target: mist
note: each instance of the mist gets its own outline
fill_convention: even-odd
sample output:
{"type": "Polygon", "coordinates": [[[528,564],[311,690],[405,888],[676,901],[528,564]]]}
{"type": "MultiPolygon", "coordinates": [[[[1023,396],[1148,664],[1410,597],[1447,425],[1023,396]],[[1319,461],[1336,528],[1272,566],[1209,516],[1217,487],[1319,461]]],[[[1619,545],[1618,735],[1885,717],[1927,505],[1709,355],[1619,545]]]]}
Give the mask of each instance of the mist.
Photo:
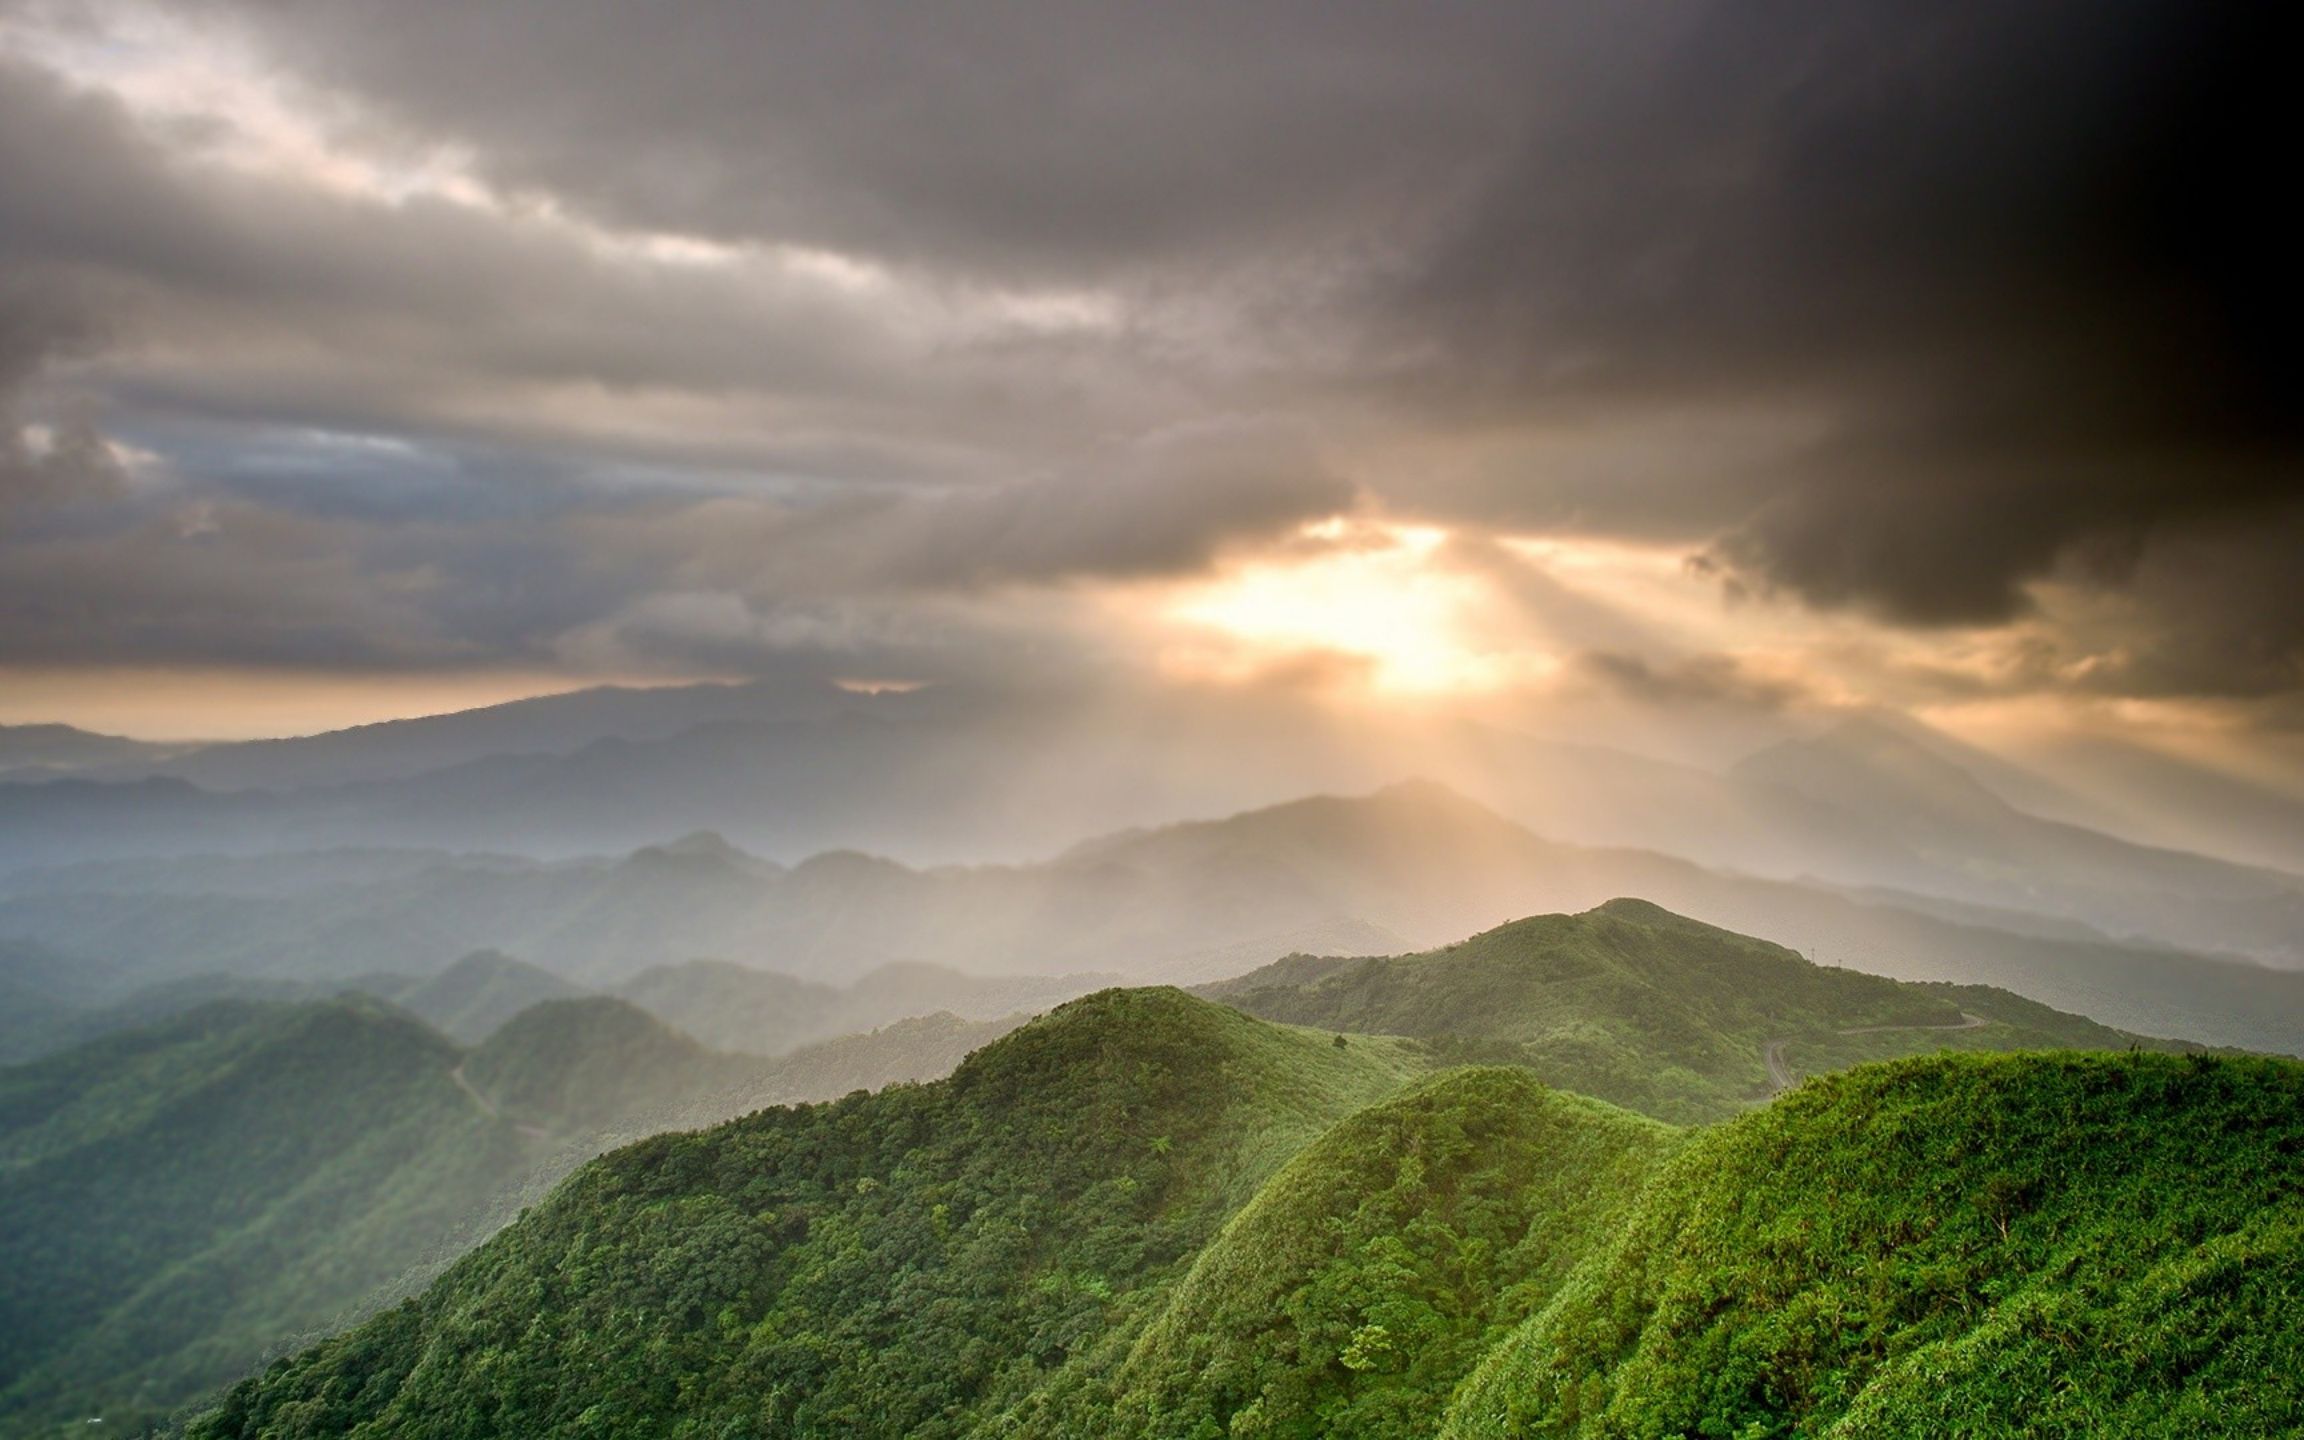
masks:
{"type": "Polygon", "coordinates": [[[356,1434],[1424,1435],[1971,1431],[2137,1433],[2211,1414],[2263,1435],[2299,1426],[2293,1163],[2304,1011],[2304,466],[2296,272],[2268,198],[2292,165],[2276,22],[2230,4],[1435,6],[964,1],[927,11],[750,2],[0,0],[0,1271],[0,1430],[214,1437],[356,1434]],[[1680,1297],[1612,1317],[1640,1359],[1585,1353],[1591,1295],[1680,1297]],[[1688,1217],[1785,1216],[1766,1236],[1688,1217]]]}

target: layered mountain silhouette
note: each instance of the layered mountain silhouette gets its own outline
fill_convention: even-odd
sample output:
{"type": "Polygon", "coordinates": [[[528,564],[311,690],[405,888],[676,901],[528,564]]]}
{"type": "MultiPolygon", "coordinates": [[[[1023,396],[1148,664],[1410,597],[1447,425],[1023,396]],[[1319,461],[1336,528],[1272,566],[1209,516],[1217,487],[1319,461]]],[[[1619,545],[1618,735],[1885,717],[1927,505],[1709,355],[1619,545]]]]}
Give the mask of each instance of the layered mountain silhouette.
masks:
{"type": "MultiPolygon", "coordinates": [[[[196,1437],[642,1433],[1009,1435],[1760,1433],[2033,1433],[2046,1415],[2071,1434],[2280,1434],[2304,1411],[2298,1373],[2300,1227],[2290,1201],[2304,1169],[2304,1070],[2289,1062],[2143,1054],[1930,1056],[1831,1075],[1711,1127],[1684,1131],[1548,1087],[1525,1067],[1455,1069],[1419,1080],[1418,1048],[1384,1037],[1279,1027],[1170,989],[1108,991],[1071,1003],[975,1055],[946,1081],[654,1139],[592,1165],[410,1302],[239,1385],[191,1428],[196,1437]]],[[[1565,949],[1609,948],[1609,926],[1656,933],[1684,921],[1622,909],[1591,918],[1565,949]]],[[[1483,967],[1442,954],[1423,963],[1484,992],[1483,967]]],[[[1799,957],[1752,952],[1751,964],[1791,972],[1799,957]]]]}
{"type": "Polygon", "coordinates": [[[2067,919],[1862,889],[1737,875],[1650,852],[1557,844],[1429,781],[1355,798],[1313,798],[1234,817],[1111,835],[1035,865],[917,868],[845,851],[777,867],[714,837],[645,848],[621,859],[559,862],[408,852],[320,854],[276,871],[267,857],[108,862],[56,870],[0,894],[0,932],[64,957],[89,956],[112,989],[199,973],[348,980],[380,971],[423,972],[481,949],[497,949],[593,989],[627,988],[648,1007],[728,1048],[761,1050],[939,1008],[985,1017],[1083,992],[1111,974],[1192,983],[1230,977],[1292,952],[1381,954],[1441,944],[1528,913],[1581,910],[1627,894],[1745,933],[1767,934],[1823,962],[1905,979],[1998,985],[2126,1030],[2287,1052],[2304,1051],[2304,973],[2111,938],[2067,919]],[[921,962],[1000,981],[982,1002],[938,991],[921,962]],[[860,986],[886,997],[852,1012],[800,984],[860,986]],[[693,971],[683,985],[644,975],[701,956],[749,968],[693,971]],[[714,979],[750,984],[758,1001],[730,996],[714,979]],[[1086,977],[1041,989],[1010,976],[1086,977]]]}
{"type": "MultiPolygon", "coordinates": [[[[2093,805],[2078,790],[1907,722],[1858,715],[1811,739],[1783,742],[1720,772],[1595,746],[1555,743],[1467,723],[1352,722],[1301,707],[1238,707],[1219,716],[1176,696],[1088,724],[1063,697],[999,697],[960,690],[853,696],[832,687],[751,685],[591,691],[299,739],[210,747],[133,764],[80,766],[73,778],[0,787],[0,870],[122,856],[375,847],[480,849],[561,858],[632,851],[665,836],[713,830],[744,850],[788,863],[842,849],[927,862],[1025,859],[1054,852],[1081,835],[1315,792],[1369,790],[1411,771],[1430,775],[1560,843],[1649,850],[1757,877],[1873,890],[1909,907],[1968,906],[2173,947],[2304,963],[2304,876],[2141,843],[2072,820],[2119,828],[2135,806],[2093,805]]],[[[2255,828],[2278,833],[2287,810],[2267,795],[2255,828]]],[[[2141,829],[2154,837],[2200,833],[2196,818],[2141,829]]]]}
{"type": "MultiPolygon", "coordinates": [[[[711,1049],[625,1001],[602,995],[540,999],[467,1049],[389,1003],[364,995],[290,1004],[224,1001],[0,1073],[0,1204],[18,1223],[0,1253],[26,1281],[6,1316],[0,1414],[152,1413],[305,1334],[338,1326],[420,1284],[604,1146],[785,1104],[937,1078],[984,1046],[984,1068],[960,1073],[988,1109],[946,1115],[941,1091],[900,1090],[762,1121],[798,1197],[778,1202],[795,1242],[844,1207],[949,1163],[998,1171],[1022,1154],[1063,1181],[1027,1195],[964,1186],[889,1222],[967,1227],[970,1204],[1005,1204],[1034,1238],[997,1273],[1041,1283],[1043,1242],[1077,1220],[1095,1230],[1044,1311],[1026,1304],[1016,1324],[1069,1326],[1117,1297],[1111,1265],[1180,1265],[1263,1180],[1326,1125],[1427,1075],[1468,1060],[1508,1066],[1515,1079],[1480,1082],[1482,1100],[1565,1089],[1602,1098],[1548,1106],[1579,1125],[1611,1099],[1658,1120],[1709,1121],[1744,1113],[1802,1073],[1932,1049],[2197,1048],[2120,1034],[1988,988],[1953,992],[1816,966],[1787,949],[1690,921],[1644,902],[1618,901],[1584,914],[1528,918],[1430,953],[1393,958],[1295,957],[1211,990],[1229,1009],[1169,989],[1109,990],[1067,1003],[1006,1050],[1022,1015],[980,1022],[936,1014],[766,1057],[711,1049]],[[806,1127],[852,1123],[893,1126],[875,1160],[842,1160],[806,1127]],[[1068,1132],[1079,1085],[1095,1088],[1093,1135],[1068,1132]],[[1077,1204],[1085,1215],[1057,1221],[1040,1207],[1077,1204]]],[[[537,979],[503,958],[481,955],[449,970],[430,993],[463,998],[537,979]]],[[[1656,1153],[1663,1128],[1616,1119],[1601,1128],[1656,1153]]],[[[989,1264],[1021,1235],[995,1226],[965,1240],[989,1264]]],[[[1466,1224],[1507,1225],[1464,1193],[1447,1202],[1466,1224]]]]}

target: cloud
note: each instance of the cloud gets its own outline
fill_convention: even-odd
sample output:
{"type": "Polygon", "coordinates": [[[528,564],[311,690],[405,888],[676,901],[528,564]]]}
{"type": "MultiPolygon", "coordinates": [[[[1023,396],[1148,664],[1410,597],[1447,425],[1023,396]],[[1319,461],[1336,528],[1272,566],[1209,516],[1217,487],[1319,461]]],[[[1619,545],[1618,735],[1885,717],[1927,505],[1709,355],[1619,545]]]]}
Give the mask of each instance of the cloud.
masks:
{"type": "Polygon", "coordinates": [[[2285,168],[2279,56],[2261,6],[2023,0],[1982,8],[1669,0],[1634,11],[1528,6],[960,4],[902,16],[801,4],[191,0],[186,6],[13,6],[0,57],[0,265],[74,312],[0,311],[0,395],[68,367],[110,436],[166,454],[174,488],[106,491],[97,426],[17,421],[1,462],[11,496],[93,496],[71,535],[0,554],[0,587],[36,606],[0,637],[17,654],[68,655],[75,615],[93,646],[393,665],[597,653],[615,637],[688,635],[713,666],[777,645],[992,646],[1015,638],[983,609],[1002,590],[1183,573],[1362,501],[1454,528],[1448,562],[1481,571],[1603,683],[1674,699],[1736,690],[1737,675],[1627,658],[1675,653],[1658,615],[1617,613],[1516,562],[1493,537],[1534,532],[1684,545],[1757,628],[1776,610],[1852,617],[1896,633],[2001,629],[2031,648],[1988,683],[2069,693],[2273,699],[2300,688],[2298,286],[2268,208],[2285,168]],[[299,624],[263,616],[252,575],[297,598],[299,624]],[[70,604],[111,566],[143,568],[113,593],[70,604]],[[1281,434],[1287,444],[1163,440],[1281,434]]]}
{"type": "Polygon", "coordinates": [[[1390,315],[1430,338],[1420,394],[1465,422],[1527,426],[1539,463],[1578,434],[1566,472],[1492,467],[1437,499],[1462,511],[1638,534],[1681,533],[1742,589],[1915,626],[2001,624],[2030,612],[2034,585],[2057,576],[2125,588],[2148,539],[2190,533],[2260,549],[2226,520],[2286,505],[2304,482],[2293,333],[2299,289],[2266,214],[2280,131],[2270,16],[2230,6],[2089,8],[2028,2],[1973,12],[1890,6],[1722,6],[1689,24],[1572,125],[1536,127],[1514,172],[1484,193],[1428,264],[1405,269],[1390,315]],[[1637,433],[1660,422],[1690,432],[1675,454],[1637,433]]]}
{"type": "Polygon", "coordinates": [[[1636,655],[1604,651],[1582,651],[1568,658],[1569,675],[1602,690],[1647,704],[1666,706],[1729,706],[1770,711],[1784,709],[1810,697],[1810,691],[1796,679],[1759,674],[1736,657],[1718,654],[1690,656],[1659,665],[1636,655]]]}

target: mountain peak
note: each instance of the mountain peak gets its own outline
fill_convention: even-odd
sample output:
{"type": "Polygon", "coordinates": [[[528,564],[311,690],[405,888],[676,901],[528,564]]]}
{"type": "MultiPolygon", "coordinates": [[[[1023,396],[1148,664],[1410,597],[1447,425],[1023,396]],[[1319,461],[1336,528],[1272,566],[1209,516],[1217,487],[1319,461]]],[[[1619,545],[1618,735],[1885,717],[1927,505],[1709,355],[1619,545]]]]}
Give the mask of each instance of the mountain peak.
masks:
{"type": "Polygon", "coordinates": [[[782,873],[782,867],[736,846],[716,831],[706,829],[691,832],[669,842],[641,847],[626,857],[623,865],[641,867],[670,865],[728,872],[757,877],[767,877],[782,873]]]}
{"type": "Polygon", "coordinates": [[[1785,741],[1751,755],[1731,769],[1735,778],[1762,783],[1862,813],[1967,814],[1997,815],[2011,811],[2007,803],[1962,765],[1877,718],[1859,715],[1844,718],[1811,739],[1785,741]]]}

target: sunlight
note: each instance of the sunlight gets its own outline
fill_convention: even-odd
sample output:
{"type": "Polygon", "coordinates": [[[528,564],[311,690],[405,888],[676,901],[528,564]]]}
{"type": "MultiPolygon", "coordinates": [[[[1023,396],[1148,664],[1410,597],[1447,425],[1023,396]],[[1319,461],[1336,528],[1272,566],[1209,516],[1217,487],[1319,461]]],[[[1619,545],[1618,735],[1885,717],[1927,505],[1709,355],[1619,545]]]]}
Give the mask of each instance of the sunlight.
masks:
{"type": "Polygon", "coordinates": [[[1490,600],[1479,577],[1436,566],[1430,559],[1448,537],[1439,528],[1332,519],[1305,528],[1300,537],[1317,545],[1310,554],[1259,559],[1211,580],[1190,585],[1165,608],[1162,619],[1185,629],[1191,641],[1169,651],[1170,669],[1189,679],[1245,679],[1304,662],[1332,662],[1370,688],[1400,695],[1443,695],[1491,690],[1527,674],[1537,657],[1487,648],[1479,642],[1480,619],[1490,600]]]}

